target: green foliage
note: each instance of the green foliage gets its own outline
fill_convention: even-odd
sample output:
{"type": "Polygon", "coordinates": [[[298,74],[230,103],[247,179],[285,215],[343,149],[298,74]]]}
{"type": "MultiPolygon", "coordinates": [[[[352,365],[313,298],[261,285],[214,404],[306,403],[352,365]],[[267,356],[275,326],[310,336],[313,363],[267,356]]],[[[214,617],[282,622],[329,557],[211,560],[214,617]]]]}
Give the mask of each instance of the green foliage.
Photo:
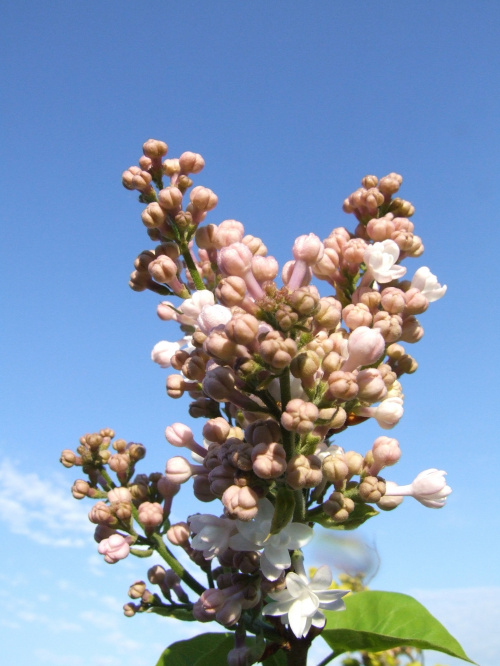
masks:
{"type": "Polygon", "coordinates": [[[370,505],[363,503],[356,503],[354,509],[347,520],[341,523],[335,521],[329,516],[325,514],[315,515],[311,517],[313,521],[328,529],[341,530],[354,530],[370,518],[376,516],[379,512],[370,505]]]}
{"type": "Polygon", "coordinates": [[[227,659],[227,655],[234,645],[234,635],[231,633],[205,633],[190,639],[175,642],[164,651],[156,665],[157,666],[214,666],[217,664],[225,664],[227,659]]]}
{"type": "Polygon", "coordinates": [[[440,623],[421,604],[411,597],[404,594],[372,591],[364,591],[345,598],[346,612],[325,612],[327,624],[322,636],[337,656],[346,652],[365,650],[376,652],[402,646],[411,646],[421,649],[435,650],[463,660],[472,663],[459,644],[440,623]]]}
{"type": "MultiPolygon", "coordinates": [[[[156,666],[219,666],[227,663],[227,654],[234,646],[234,633],[206,633],[195,637],[174,643],[163,652],[156,666]]],[[[281,650],[265,659],[265,666],[286,666],[286,656],[281,650]]],[[[247,645],[251,645],[252,641],[247,641],[247,645]]]]}

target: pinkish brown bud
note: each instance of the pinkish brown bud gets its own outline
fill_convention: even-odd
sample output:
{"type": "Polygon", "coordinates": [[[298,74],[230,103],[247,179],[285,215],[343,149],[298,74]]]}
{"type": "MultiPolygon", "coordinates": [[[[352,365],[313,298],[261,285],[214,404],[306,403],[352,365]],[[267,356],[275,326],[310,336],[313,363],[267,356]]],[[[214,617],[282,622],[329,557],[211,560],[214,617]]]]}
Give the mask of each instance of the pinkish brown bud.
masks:
{"type": "Polygon", "coordinates": [[[285,471],[287,466],[285,450],[281,444],[273,442],[269,444],[261,443],[254,447],[252,451],[251,457],[253,464],[253,470],[256,476],[265,479],[276,478],[282,475],[285,471]]]}
{"type": "Polygon", "coordinates": [[[162,141],[154,139],[148,139],[143,145],[143,151],[144,155],[152,160],[160,158],[167,154],[168,148],[167,144],[162,141]]]}
{"type": "Polygon", "coordinates": [[[89,496],[90,486],[88,482],[83,480],[76,480],[72,487],[72,494],[75,499],[82,499],[85,497],[89,496]]]}
{"type": "Polygon", "coordinates": [[[385,481],[379,477],[373,476],[366,476],[359,486],[359,494],[363,501],[369,503],[377,503],[385,493],[386,487],[385,481]]]}
{"type": "Polygon", "coordinates": [[[342,493],[337,491],[332,493],[323,505],[323,509],[327,515],[328,515],[336,522],[340,523],[344,522],[348,519],[350,514],[355,508],[354,502],[349,498],[344,497],[342,493]]]}
{"type": "Polygon", "coordinates": [[[168,530],[166,534],[167,538],[173,545],[182,546],[186,546],[189,541],[190,532],[189,527],[186,522],[180,522],[171,526],[168,530]]]}
{"type": "Polygon", "coordinates": [[[292,399],[287,403],[286,410],[281,417],[281,422],[284,428],[289,431],[296,432],[302,435],[311,432],[314,428],[314,424],[318,417],[319,411],[317,407],[312,403],[299,399],[292,399]]]}
{"type": "Polygon", "coordinates": [[[327,397],[331,399],[336,398],[345,401],[352,399],[358,394],[358,386],[356,382],[356,376],[351,372],[346,372],[342,370],[337,371],[333,372],[327,377],[328,384],[327,397]]]}
{"type": "Polygon", "coordinates": [[[205,162],[203,158],[200,154],[187,151],[181,154],[179,158],[179,164],[182,172],[187,174],[191,173],[195,174],[200,172],[204,168],[205,162]]]}
{"type": "Polygon", "coordinates": [[[322,472],[322,465],[321,461],[317,456],[313,455],[305,456],[300,454],[292,457],[287,466],[286,479],[289,486],[295,490],[315,487],[321,483],[323,477],[322,472]]]}
{"type": "Polygon", "coordinates": [[[254,490],[247,486],[241,488],[235,485],[231,485],[224,493],[222,497],[222,501],[228,514],[244,521],[248,521],[255,517],[258,510],[258,503],[259,497],[254,490]]]}
{"type": "Polygon", "coordinates": [[[190,191],[190,200],[194,207],[203,212],[212,210],[216,207],[218,200],[217,196],[211,189],[200,186],[197,186],[190,191]]]}
{"type": "Polygon", "coordinates": [[[152,530],[163,522],[164,516],[162,506],[158,503],[144,502],[139,505],[138,512],[139,520],[143,525],[147,531],[152,530]]]}

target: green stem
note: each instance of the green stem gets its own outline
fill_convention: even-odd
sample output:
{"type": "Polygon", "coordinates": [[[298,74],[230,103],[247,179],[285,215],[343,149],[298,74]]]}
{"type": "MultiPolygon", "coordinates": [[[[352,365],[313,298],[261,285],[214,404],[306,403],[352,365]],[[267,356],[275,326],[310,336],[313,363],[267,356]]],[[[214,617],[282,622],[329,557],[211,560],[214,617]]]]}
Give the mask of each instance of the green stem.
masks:
{"type": "Polygon", "coordinates": [[[302,489],[294,490],[295,506],[293,518],[293,521],[303,523],[305,522],[306,515],[306,511],[304,493],[302,489]]]}
{"type": "Polygon", "coordinates": [[[290,373],[289,369],[287,367],[279,378],[281,399],[282,405],[282,411],[284,412],[288,403],[291,399],[290,373]]]}
{"type": "Polygon", "coordinates": [[[109,487],[109,489],[112,489],[116,487],[115,483],[113,481],[106,471],[104,467],[99,468],[99,474],[103,477],[109,487]]]}
{"type": "Polygon", "coordinates": [[[194,284],[198,291],[207,289],[196,267],[191,254],[188,248],[180,247],[181,252],[194,284]]]}
{"type": "Polygon", "coordinates": [[[161,556],[169,565],[174,572],[195,592],[200,595],[207,589],[197,581],[180,563],[166,546],[159,534],[152,534],[151,538],[155,543],[155,548],[161,556]]]}
{"type": "MultiPolygon", "coordinates": [[[[281,409],[282,413],[286,411],[286,406],[291,399],[290,372],[287,367],[279,378],[281,401],[281,409]]],[[[295,453],[295,434],[287,430],[281,426],[282,441],[286,454],[287,460],[290,460],[295,453]]]]}

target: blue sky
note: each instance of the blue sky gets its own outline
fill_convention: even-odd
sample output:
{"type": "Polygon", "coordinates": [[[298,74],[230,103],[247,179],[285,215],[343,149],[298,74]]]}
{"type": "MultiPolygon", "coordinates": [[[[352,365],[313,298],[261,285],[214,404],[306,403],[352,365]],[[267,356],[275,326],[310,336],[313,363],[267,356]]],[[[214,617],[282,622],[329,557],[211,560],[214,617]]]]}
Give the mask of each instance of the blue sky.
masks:
{"type": "MultiPolygon", "coordinates": [[[[136,254],[150,245],[139,217],[140,205],[120,184],[121,171],[137,161],[146,138],[165,139],[173,157],[188,149],[202,153],[207,165],[196,181],[215,190],[220,203],[208,220],[241,219],[248,233],[262,237],[281,264],[288,259],[295,236],[313,231],[323,238],[337,225],[353,226],[353,218],[342,213],[341,203],[365,174],[402,173],[402,196],[416,204],[415,225],[427,248],[422,259],[408,262],[410,273],[424,263],[448,286],[448,294],[421,317],[426,336],[414,349],[420,370],[405,380],[405,417],[393,432],[400,442],[404,456],[389,478],[404,484],[426,467],[446,469],[453,492],[445,509],[434,512],[408,500],[395,512],[378,517],[357,533],[380,555],[380,568],[371,587],[412,593],[427,605],[482,666],[496,666],[500,649],[497,490],[493,473],[497,448],[498,302],[495,292],[498,239],[499,101],[498,89],[500,8],[496,2],[275,2],[234,3],[212,2],[4,3],[2,10],[2,221],[2,413],[0,436],[0,522],[4,546],[0,556],[2,651],[11,663],[108,666],[151,666],[167,644],[192,630],[155,617],[122,618],[121,611],[130,582],[145,576],[146,564],[128,560],[112,567],[100,561],[85,515],[90,507],[72,500],[69,489],[76,475],[57,464],[61,449],[75,447],[80,434],[109,426],[128,441],[141,441],[149,448],[144,470],[162,470],[169,454],[163,428],[179,418],[179,404],[165,398],[165,372],[149,361],[151,347],[160,339],[176,339],[175,329],[155,318],[156,296],[131,292],[126,284],[136,254]]],[[[337,443],[364,451],[381,431],[365,423],[337,443]]],[[[338,561],[340,548],[330,534],[310,556],[312,565],[338,561]]],[[[188,489],[173,514],[180,520],[190,502],[188,489]]],[[[428,663],[454,663],[451,659],[431,658],[428,663]]]]}

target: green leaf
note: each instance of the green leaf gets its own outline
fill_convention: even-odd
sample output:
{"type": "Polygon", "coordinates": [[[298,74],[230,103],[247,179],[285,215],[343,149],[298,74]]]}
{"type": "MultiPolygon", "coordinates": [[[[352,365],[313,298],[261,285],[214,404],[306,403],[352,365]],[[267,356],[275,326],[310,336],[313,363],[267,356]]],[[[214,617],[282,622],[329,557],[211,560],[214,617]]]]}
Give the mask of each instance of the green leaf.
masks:
{"type": "Polygon", "coordinates": [[[214,666],[217,664],[225,664],[228,652],[234,645],[234,634],[224,633],[206,633],[195,637],[174,643],[165,650],[158,661],[156,666],[214,666]]]}
{"type": "Polygon", "coordinates": [[[343,530],[350,530],[355,529],[365,522],[365,521],[379,513],[378,511],[368,504],[362,503],[356,503],[354,509],[347,520],[341,523],[335,522],[332,518],[325,514],[314,515],[310,518],[315,522],[328,529],[343,530]]]}
{"type": "MultiPolygon", "coordinates": [[[[156,666],[218,666],[227,663],[227,654],[234,646],[234,633],[206,633],[195,637],[174,643],[163,652],[156,666]]],[[[265,660],[265,666],[286,666],[286,654],[281,650],[265,660]]]]}
{"type": "Polygon", "coordinates": [[[401,646],[410,646],[422,649],[436,650],[474,664],[467,656],[460,645],[438,621],[417,601],[410,596],[398,593],[371,591],[365,591],[348,596],[345,600],[346,611],[326,611],[327,625],[321,635],[337,656],[346,652],[364,650],[377,652],[401,646]]]}

